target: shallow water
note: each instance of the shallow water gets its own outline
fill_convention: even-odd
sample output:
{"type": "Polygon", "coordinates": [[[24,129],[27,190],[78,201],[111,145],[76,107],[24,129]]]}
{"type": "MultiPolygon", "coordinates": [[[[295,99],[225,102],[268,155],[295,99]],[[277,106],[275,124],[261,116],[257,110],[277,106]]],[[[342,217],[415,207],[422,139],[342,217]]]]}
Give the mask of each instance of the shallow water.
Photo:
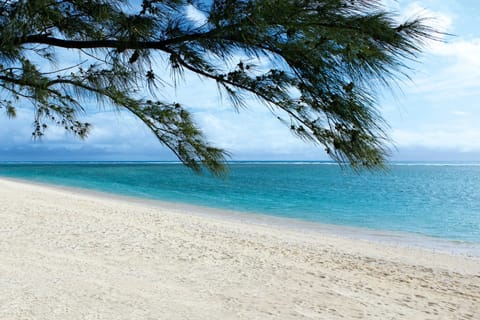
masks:
{"type": "Polygon", "coordinates": [[[229,177],[224,180],[194,174],[179,164],[169,163],[5,163],[0,165],[0,175],[62,185],[78,187],[138,197],[186,203],[210,207],[299,219],[307,221],[380,230],[398,231],[465,242],[480,243],[480,166],[476,164],[453,164],[443,163],[421,164],[409,163],[392,165],[388,172],[362,173],[358,174],[342,169],[332,163],[271,163],[231,163],[229,177]]]}

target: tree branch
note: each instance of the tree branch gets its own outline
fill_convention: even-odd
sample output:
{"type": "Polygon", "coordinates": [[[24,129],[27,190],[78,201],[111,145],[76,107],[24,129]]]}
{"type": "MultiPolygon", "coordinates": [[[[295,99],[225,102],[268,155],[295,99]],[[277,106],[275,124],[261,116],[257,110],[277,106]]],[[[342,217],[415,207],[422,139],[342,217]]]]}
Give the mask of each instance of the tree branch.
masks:
{"type": "Polygon", "coordinates": [[[26,44],[31,43],[42,44],[72,49],[84,49],[107,48],[130,49],[158,49],[162,50],[173,44],[197,40],[201,38],[209,37],[217,33],[217,28],[210,31],[201,33],[194,33],[174,38],[164,40],[152,41],[126,40],[66,40],[53,37],[47,34],[31,35],[24,37],[15,39],[14,44],[26,44]]]}

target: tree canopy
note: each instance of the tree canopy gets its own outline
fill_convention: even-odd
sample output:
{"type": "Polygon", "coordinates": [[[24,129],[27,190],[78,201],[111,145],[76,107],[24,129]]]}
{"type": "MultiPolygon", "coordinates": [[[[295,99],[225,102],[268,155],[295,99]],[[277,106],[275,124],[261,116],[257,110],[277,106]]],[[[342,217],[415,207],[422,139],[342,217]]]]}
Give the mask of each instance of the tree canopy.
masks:
{"type": "Polygon", "coordinates": [[[301,138],[323,146],[332,159],[358,167],[372,168],[381,165],[388,154],[388,136],[385,131],[385,124],[377,109],[376,94],[381,88],[388,87],[409,70],[405,63],[417,57],[426,40],[435,38],[435,32],[420,18],[398,22],[394,14],[385,10],[379,0],[145,0],[141,1],[101,0],[2,0],[0,4],[0,108],[13,118],[17,105],[30,103],[35,112],[33,138],[41,138],[50,125],[58,125],[83,139],[89,134],[90,125],[77,118],[91,99],[128,110],[150,128],[159,141],[173,151],[183,163],[195,170],[205,167],[216,174],[222,172],[227,152],[210,145],[191,117],[187,106],[159,99],[164,81],[181,81],[183,73],[193,73],[216,83],[220,91],[228,97],[235,107],[243,107],[248,96],[258,98],[288,129],[301,138]],[[59,67],[59,59],[66,56],[79,59],[70,65],[59,67]],[[169,66],[169,73],[155,64],[158,59],[169,66]],[[193,11],[202,19],[195,19],[187,13],[193,11]],[[145,98],[144,88],[148,88],[151,98],[145,98]],[[263,61],[261,67],[250,61],[263,61]]]}

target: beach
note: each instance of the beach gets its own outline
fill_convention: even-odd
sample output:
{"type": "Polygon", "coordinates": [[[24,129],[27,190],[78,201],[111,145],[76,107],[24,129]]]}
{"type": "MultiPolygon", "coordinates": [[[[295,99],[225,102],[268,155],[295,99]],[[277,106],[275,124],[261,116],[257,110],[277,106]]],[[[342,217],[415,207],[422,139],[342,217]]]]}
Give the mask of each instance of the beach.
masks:
{"type": "Polygon", "coordinates": [[[0,319],[480,319],[480,258],[391,245],[364,240],[351,239],[336,235],[257,223],[247,220],[204,215],[172,206],[162,206],[154,203],[4,179],[0,181],[0,319]]]}

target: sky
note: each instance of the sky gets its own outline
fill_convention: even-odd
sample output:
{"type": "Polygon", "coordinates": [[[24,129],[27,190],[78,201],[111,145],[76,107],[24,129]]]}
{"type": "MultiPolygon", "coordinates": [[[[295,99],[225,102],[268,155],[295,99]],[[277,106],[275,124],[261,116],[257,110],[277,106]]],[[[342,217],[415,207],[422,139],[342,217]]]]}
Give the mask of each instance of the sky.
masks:
{"type": "MultiPolygon", "coordinates": [[[[379,110],[389,125],[388,133],[393,141],[391,161],[480,161],[480,25],[477,20],[480,15],[480,2],[473,0],[425,0],[421,1],[403,0],[383,0],[386,6],[404,18],[420,15],[432,17],[431,23],[439,30],[450,34],[441,41],[429,43],[416,63],[408,63],[412,69],[409,73],[411,80],[403,79],[397,88],[390,92],[379,94],[378,101],[379,110]]],[[[80,140],[69,135],[59,128],[50,127],[43,141],[33,141],[31,137],[33,117],[31,108],[21,106],[14,121],[0,113],[0,161],[96,161],[108,160],[131,161],[165,161],[176,160],[173,154],[160,144],[142,123],[126,113],[106,107],[89,106],[87,115],[81,118],[93,124],[93,129],[87,140],[80,140]]],[[[174,88],[164,88],[161,95],[189,107],[195,119],[213,145],[221,147],[230,152],[232,160],[329,160],[322,148],[300,141],[263,106],[254,100],[250,100],[247,109],[236,112],[229,103],[218,96],[216,85],[187,74],[184,83],[174,88]]],[[[67,62],[70,57],[63,57],[67,62]]]]}

